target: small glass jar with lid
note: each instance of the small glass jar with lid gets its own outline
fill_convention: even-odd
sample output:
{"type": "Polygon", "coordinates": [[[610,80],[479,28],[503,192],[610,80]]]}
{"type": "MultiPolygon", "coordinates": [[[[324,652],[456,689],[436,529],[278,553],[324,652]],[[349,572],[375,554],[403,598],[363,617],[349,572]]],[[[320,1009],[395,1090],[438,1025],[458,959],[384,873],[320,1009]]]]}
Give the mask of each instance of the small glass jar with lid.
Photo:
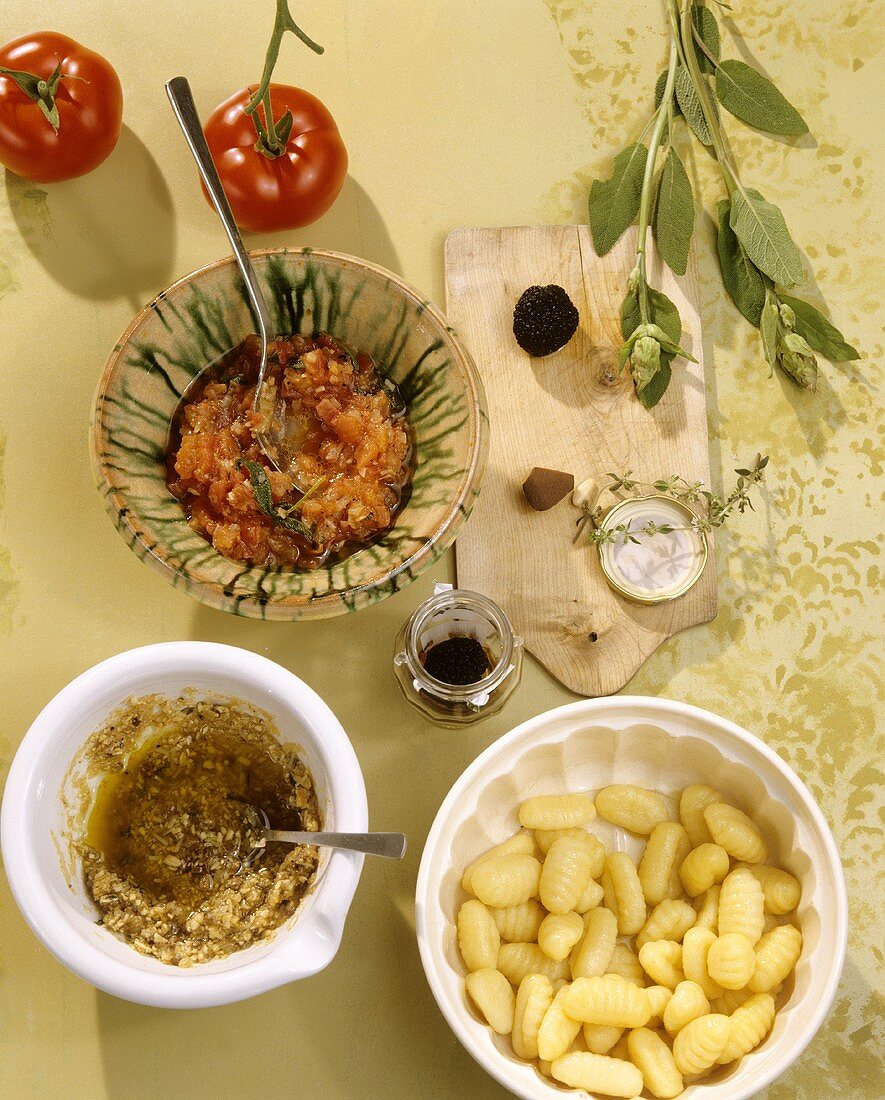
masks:
{"type": "Polygon", "coordinates": [[[394,652],[394,674],[407,701],[437,725],[455,727],[476,722],[500,711],[521,679],[523,656],[523,640],[514,635],[511,624],[500,607],[486,596],[467,590],[453,589],[451,585],[437,584],[434,595],[419,606],[398,634],[394,652]]]}

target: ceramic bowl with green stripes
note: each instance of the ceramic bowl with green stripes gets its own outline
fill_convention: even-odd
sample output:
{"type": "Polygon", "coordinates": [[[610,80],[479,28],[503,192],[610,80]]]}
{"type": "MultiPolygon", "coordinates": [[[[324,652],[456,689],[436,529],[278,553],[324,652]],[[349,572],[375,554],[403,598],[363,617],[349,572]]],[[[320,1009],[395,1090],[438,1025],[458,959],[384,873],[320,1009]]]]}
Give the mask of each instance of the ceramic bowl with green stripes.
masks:
{"type": "Polygon", "coordinates": [[[432,304],[390,272],[354,257],[305,249],[268,249],[251,253],[278,334],[329,332],[354,348],[369,352],[380,369],[398,382],[407,404],[416,447],[412,493],[389,532],[344,559],[309,572],[251,566],[225,558],[189,526],[179,502],[166,486],[165,456],[169,424],[182,393],[197,374],[255,330],[244,287],[232,259],[215,262],[178,281],[139,313],[112,352],[95,395],[91,441],[95,476],[109,513],[129,546],[175,585],[210,606],[245,616],[281,620],[332,616],[359,609],[402,588],[436,560],[457,536],[474,503],[487,457],[488,441],[485,399],[475,365],[459,338],[432,304]]]}

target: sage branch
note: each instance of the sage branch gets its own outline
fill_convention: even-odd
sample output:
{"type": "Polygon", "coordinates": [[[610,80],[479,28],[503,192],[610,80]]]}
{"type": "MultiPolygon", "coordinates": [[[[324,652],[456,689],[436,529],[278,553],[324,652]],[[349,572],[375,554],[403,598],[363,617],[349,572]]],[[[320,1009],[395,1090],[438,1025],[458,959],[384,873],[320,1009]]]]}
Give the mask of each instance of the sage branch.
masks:
{"type": "Polygon", "coordinates": [[[668,68],[658,76],[654,90],[654,110],[642,134],[650,133],[647,143],[634,142],[615,158],[610,179],[593,181],[589,195],[589,224],[597,254],[606,255],[633,223],[638,221],[637,263],[629,278],[621,314],[622,346],[619,359],[622,370],[629,369],[639,401],[649,409],[661,399],[671,380],[673,360],[690,357],[681,349],[682,323],[676,306],[648,281],[646,260],[649,228],[663,261],[678,275],[685,274],[696,218],[694,193],[676,145],[680,125],[709,151],[719,167],[725,194],[717,203],[717,251],[724,287],[741,313],[760,333],[764,355],[770,367],[782,370],[799,386],[814,391],[818,375],[817,354],[836,362],[857,359],[859,354],[825,316],[811,304],[785,292],[804,281],[804,263],[780,209],[757,190],[743,183],[727,141],[721,111],[762,132],[797,137],[809,131],[804,119],[768,77],[740,59],[722,59],[722,37],[716,14],[702,1],[666,0],[670,32],[668,68]]]}

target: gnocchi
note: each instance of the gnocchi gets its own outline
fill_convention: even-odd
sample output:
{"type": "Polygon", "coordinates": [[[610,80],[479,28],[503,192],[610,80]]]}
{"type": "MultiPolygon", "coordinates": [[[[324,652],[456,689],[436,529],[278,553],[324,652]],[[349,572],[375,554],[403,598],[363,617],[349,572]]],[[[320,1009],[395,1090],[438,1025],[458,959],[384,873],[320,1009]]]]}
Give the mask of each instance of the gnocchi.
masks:
{"type": "Polygon", "coordinates": [[[625,852],[615,852],[606,858],[606,873],[610,882],[618,925],[619,933],[629,935],[637,933],[645,923],[647,913],[645,901],[636,866],[630,856],[625,852]]]}
{"type": "Polygon", "coordinates": [[[639,1096],[643,1087],[643,1077],[639,1069],[629,1062],[593,1053],[574,1052],[565,1054],[554,1061],[551,1067],[551,1075],[561,1083],[590,1092],[597,1092],[614,1097],[631,1098],[639,1096]]]}
{"type": "Polygon", "coordinates": [[[470,864],[462,876],[462,887],[469,893],[475,893],[472,884],[472,876],[475,870],[481,865],[504,855],[515,854],[532,855],[534,851],[534,844],[531,834],[522,830],[482,855],[470,864]]]}
{"type": "Polygon", "coordinates": [[[654,983],[665,986],[673,991],[685,977],[682,966],[683,948],[678,942],[669,940],[659,940],[644,944],[639,950],[639,959],[642,966],[654,983]]]}
{"type": "Polygon", "coordinates": [[[710,977],[724,989],[738,990],[747,986],[753,976],[756,962],[756,955],[752,944],[747,937],[740,933],[733,932],[720,935],[710,947],[707,956],[707,966],[710,977]]]}
{"type": "Polygon", "coordinates": [[[682,1074],[676,1064],[672,1051],[665,1041],[655,1032],[646,1028],[630,1030],[627,1040],[628,1053],[631,1061],[641,1072],[645,1086],[654,1097],[668,1100],[677,1096],[683,1091],[684,1085],[682,1074]]]}
{"type": "Polygon", "coordinates": [[[681,864],[679,872],[686,893],[695,897],[708,891],[713,885],[721,882],[728,873],[730,864],[728,852],[716,843],[704,843],[692,850],[681,864]]]}
{"type": "Polygon", "coordinates": [[[524,904],[502,908],[490,908],[490,912],[502,939],[511,942],[531,942],[537,940],[538,934],[546,913],[536,899],[530,899],[524,904]]]}
{"type": "Polygon", "coordinates": [[[584,922],[577,912],[558,914],[551,912],[543,921],[538,931],[538,943],[541,949],[549,958],[559,961],[566,959],[577,942],[584,934],[584,922]]]}
{"type": "Polygon", "coordinates": [[[497,968],[514,986],[518,986],[527,975],[537,973],[546,975],[550,981],[565,978],[568,972],[567,963],[547,957],[537,943],[505,943],[498,949],[497,968]]]}
{"type": "Polygon", "coordinates": [[[736,1008],[731,1017],[731,1027],[727,1044],[718,1060],[723,1065],[744,1056],[759,1045],[772,1026],[775,1015],[775,1000],[768,992],[751,995],[743,1004],[736,1008]]]}
{"type": "Polygon", "coordinates": [[[680,798],[679,812],[680,820],[687,833],[692,847],[698,847],[702,844],[712,842],[713,839],[704,817],[704,811],[707,806],[721,801],[721,793],[705,785],[693,785],[684,789],[680,798]]]}
{"type": "Polygon", "coordinates": [[[511,853],[503,855],[483,863],[475,869],[471,877],[471,891],[482,902],[488,906],[499,908],[522,904],[537,895],[540,883],[541,865],[532,855],[511,853]]]}
{"type": "Polygon", "coordinates": [[[551,913],[564,914],[574,910],[577,903],[584,893],[590,880],[591,862],[592,857],[590,848],[581,839],[566,836],[555,840],[548,852],[540,872],[539,893],[542,905],[551,913]]]}
{"type": "Polygon", "coordinates": [[[726,850],[734,859],[753,864],[764,862],[767,857],[767,850],[759,828],[751,818],[738,809],[726,803],[712,803],[704,809],[704,818],[715,843],[726,850]]]}
{"type": "Polygon", "coordinates": [[[717,939],[716,934],[707,928],[696,925],[687,931],[683,940],[683,968],[686,979],[699,985],[708,999],[719,997],[724,991],[710,976],[708,968],[708,955],[710,947],[717,939]]]}
{"type": "Polygon", "coordinates": [[[768,849],[758,823],[709,786],[686,787],[679,800],[679,821],[670,820],[666,801],[656,792],[634,785],[614,784],[597,794],[545,794],[527,799],[518,809],[520,831],[471,862],[460,879],[465,892],[455,917],[456,939],[464,967],[467,997],[492,1030],[510,1039],[514,1054],[562,1084],[607,1096],[672,1098],[682,1094],[685,1082],[743,1057],[765,1040],[774,1022],[778,995],[802,953],[802,935],[795,923],[781,923],[801,902],[801,884],[791,873],[767,863],[768,849]],[[638,864],[627,851],[610,851],[586,828],[598,813],[603,820],[646,840],[638,864]]]}
{"type": "Polygon", "coordinates": [[[656,906],[637,935],[636,944],[639,949],[650,940],[667,939],[681,942],[687,931],[695,924],[697,915],[691,905],[684,901],[667,899],[656,906]]]}
{"type": "Polygon", "coordinates": [[[584,794],[537,795],[520,804],[518,814],[519,822],[524,828],[536,830],[554,830],[569,829],[587,824],[595,818],[597,812],[592,798],[584,794]]]}
{"type": "Polygon", "coordinates": [[[515,997],[512,987],[502,973],[492,968],[485,968],[468,974],[465,983],[467,992],[480,1012],[495,1032],[501,1035],[507,1035],[511,1033],[514,1021],[515,997]]]}
{"type": "Polygon", "coordinates": [[[553,1000],[554,994],[550,980],[543,974],[529,974],[521,982],[515,998],[514,1020],[511,1040],[517,1057],[532,1060],[538,1057],[538,1038],[542,1021],[553,1000]]]}
{"type": "Polygon", "coordinates": [[[800,956],[802,943],[802,933],[792,925],[782,925],[765,934],[756,946],[753,971],[747,983],[754,993],[766,992],[785,979],[794,968],[800,956]]]}
{"type": "Polygon", "coordinates": [[[738,868],[728,873],[721,886],[718,914],[718,926],[720,934],[733,933],[742,933],[754,947],[763,934],[765,920],[763,887],[749,869],[738,868]]]}
{"type": "Polygon", "coordinates": [[[669,820],[669,814],[663,798],[656,792],[634,785],[615,784],[605,788],[596,796],[596,808],[599,816],[608,821],[632,832],[647,836],[652,833],[656,826],[669,820]]]}
{"type": "Polygon", "coordinates": [[[563,991],[563,1008],[573,1018],[585,1023],[627,1028],[645,1026],[651,1015],[651,1003],[645,990],[618,975],[577,979],[563,991]]]}
{"type": "Polygon", "coordinates": [[[703,1073],[716,1064],[727,1044],[731,1026],[729,1018],[723,1015],[708,1013],[693,1020],[680,1030],[676,1036],[673,1048],[674,1060],[680,1072],[685,1075],[693,1075],[703,1073]]]}
{"type": "Polygon", "coordinates": [[[607,969],[614,950],[617,934],[617,919],[611,911],[602,906],[591,911],[585,919],[585,934],[570,958],[570,967],[572,979],[603,975],[607,969]]]}
{"type": "Polygon", "coordinates": [[[649,905],[656,905],[667,899],[677,899],[682,891],[678,871],[682,863],[692,848],[692,844],[684,827],[678,823],[667,821],[659,824],[653,829],[638,867],[638,874],[646,901],[649,905]]]}
{"type": "Polygon", "coordinates": [[[664,1011],[663,1018],[663,1025],[668,1034],[673,1037],[685,1026],[693,1020],[710,1012],[710,1003],[703,990],[698,984],[686,979],[677,985],[664,1011]]]}
{"type": "Polygon", "coordinates": [[[583,1036],[589,1052],[596,1054],[606,1054],[612,1049],[624,1033],[623,1028],[613,1026],[592,1024],[583,1024],[583,1036]]]}
{"type": "Polygon", "coordinates": [[[489,909],[480,901],[471,898],[460,907],[457,919],[457,930],[459,949],[468,970],[472,971],[496,967],[498,952],[500,945],[500,934],[489,909]]]}
{"type": "Polygon", "coordinates": [[[774,915],[784,915],[796,909],[801,899],[801,887],[799,881],[792,875],[774,866],[759,864],[746,865],[760,884],[763,891],[765,912],[774,915]]]}
{"type": "Polygon", "coordinates": [[[551,1062],[566,1053],[577,1035],[581,1030],[581,1022],[577,1021],[566,1011],[565,1002],[570,987],[565,986],[556,993],[541,1023],[538,1036],[538,1050],[540,1058],[551,1062]]]}

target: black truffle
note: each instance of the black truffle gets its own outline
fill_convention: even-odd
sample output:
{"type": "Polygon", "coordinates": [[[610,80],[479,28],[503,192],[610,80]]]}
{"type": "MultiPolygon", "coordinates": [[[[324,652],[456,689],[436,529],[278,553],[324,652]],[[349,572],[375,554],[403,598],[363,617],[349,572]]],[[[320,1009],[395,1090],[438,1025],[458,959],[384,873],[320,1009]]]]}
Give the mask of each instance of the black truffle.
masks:
{"type": "Polygon", "coordinates": [[[523,292],[515,306],[513,321],[513,332],[519,346],[531,356],[536,357],[546,356],[562,348],[574,335],[579,323],[578,311],[564,289],[555,283],[544,286],[532,286],[523,292]]]}

